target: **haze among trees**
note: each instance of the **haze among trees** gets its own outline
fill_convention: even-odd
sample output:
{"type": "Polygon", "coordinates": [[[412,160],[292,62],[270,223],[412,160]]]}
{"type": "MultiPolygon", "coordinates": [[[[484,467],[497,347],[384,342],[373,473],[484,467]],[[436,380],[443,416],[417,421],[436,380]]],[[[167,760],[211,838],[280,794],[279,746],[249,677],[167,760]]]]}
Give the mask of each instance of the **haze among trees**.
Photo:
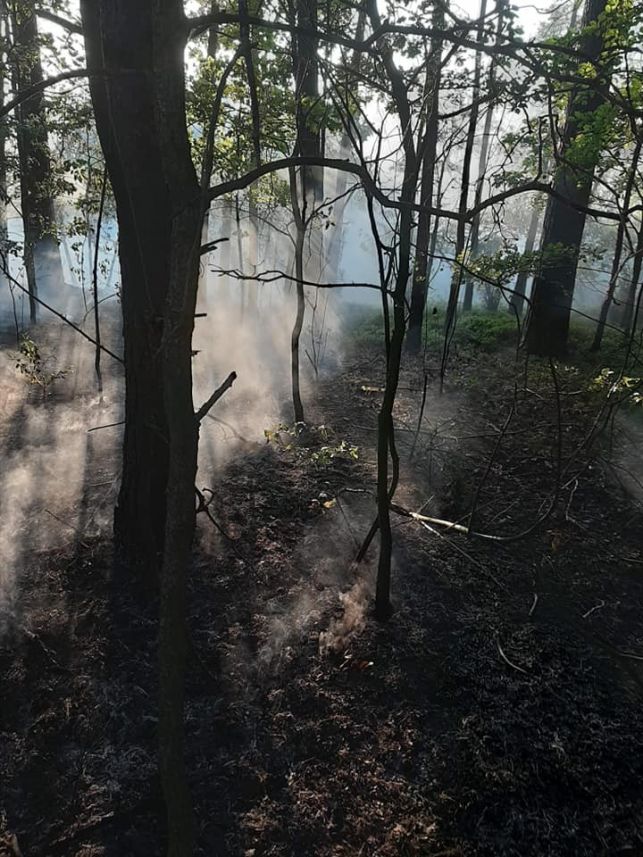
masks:
{"type": "Polygon", "coordinates": [[[218,0],[4,0],[0,5],[0,314],[3,471],[0,502],[0,656],[6,689],[0,715],[0,855],[515,855],[643,854],[643,742],[636,722],[643,687],[641,372],[643,225],[643,7],[632,0],[565,0],[542,9],[510,0],[412,3],[218,0]]]}

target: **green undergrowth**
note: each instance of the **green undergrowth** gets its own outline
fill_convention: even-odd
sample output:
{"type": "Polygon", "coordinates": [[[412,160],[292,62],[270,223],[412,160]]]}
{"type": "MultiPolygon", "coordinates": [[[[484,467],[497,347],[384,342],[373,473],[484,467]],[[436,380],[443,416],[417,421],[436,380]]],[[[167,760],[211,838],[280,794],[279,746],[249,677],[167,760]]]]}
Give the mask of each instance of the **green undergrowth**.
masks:
{"type": "MultiPolygon", "coordinates": [[[[585,375],[593,377],[605,369],[619,371],[627,361],[627,374],[635,376],[643,375],[643,351],[637,343],[628,349],[627,339],[620,331],[608,328],[605,332],[600,350],[594,353],[591,348],[596,325],[590,320],[576,317],[571,323],[569,341],[569,356],[565,362],[577,366],[585,375]]],[[[482,310],[474,310],[467,314],[459,314],[452,343],[462,351],[491,352],[516,345],[518,338],[516,319],[506,311],[490,312],[482,310]]],[[[353,321],[348,330],[349,337],[359,346],[367,345],[377,347],[383,344],[384,328],[380,310],[364,313],[353,321]]],[[[440,354],[443,346],[444,338],[445,306],[430,307],[424,331],[424,343],[429,354],[440,354]]]]}
{"type": "MultiPolygon", "coordinates": [[[[517,327],[515,318],[506,312],[493,313],[481,310],[475,310],[470,313],[458,316],[453,342],[460,347],[474,350],[491,351],[503,345],[515,343],[517,339],[517,327]]],[[[384,328],[381,312],[375,311],[363,315],[354,322],[349,332],[354,341],[360,345],[379,345],[383,342],[384,328]]],[[[446,307],[442,306],[430,307],[424,330],[424,341],[428,350],[436,353],[442,350],[446,307]]]]}

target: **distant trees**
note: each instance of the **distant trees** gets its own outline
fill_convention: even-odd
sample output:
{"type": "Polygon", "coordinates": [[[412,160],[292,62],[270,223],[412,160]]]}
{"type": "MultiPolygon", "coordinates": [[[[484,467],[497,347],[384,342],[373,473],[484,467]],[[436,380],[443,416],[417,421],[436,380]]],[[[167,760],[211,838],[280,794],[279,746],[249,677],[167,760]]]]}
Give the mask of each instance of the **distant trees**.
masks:
{"type": "MultiPolygon", "coordinates": [[[[32,323],[36,321],[38,310],[37,297],[39,288],[47,289],[54,294],[63,286],[62,264],[58,245],[54,209],[54,182],[51,167],[44,91],[37,91],[33,96],[16,107],[16,138],[17,142],[21,208],[24,227],[24,262],[30,297],[30,314],[32,323]]],[[[7,16],[11,31],[11,44],[7,56],[10,67],[13,86],[16,91],[37,87],[43,82],[44,76],[40,53],[40,42],[37,17],[33,3],[28,0],[15,0],[6,4],[7,16]]]]}
{"type": "MultiPolygon", "coordinates": [[[[408,330],[406,343],[409,352],[416,354],[420,351],[424,315],[426,306],[430,265],[431,231],[432,220],[430,210],[436,196],[436,165],[438,153],[438,141],[443,39],[436,35],[431,40],[427,62],[423,100],[425,128],[424,137],[420,144],[420,155],[422,162],[419,200],[422,208],[418,216],[418,223],[409,312],[408,330]]],[[[439,3],[434,4],[431,25],[433,30],[438,32],[443,29],[445,21],[443,6],[439,3]]]]}

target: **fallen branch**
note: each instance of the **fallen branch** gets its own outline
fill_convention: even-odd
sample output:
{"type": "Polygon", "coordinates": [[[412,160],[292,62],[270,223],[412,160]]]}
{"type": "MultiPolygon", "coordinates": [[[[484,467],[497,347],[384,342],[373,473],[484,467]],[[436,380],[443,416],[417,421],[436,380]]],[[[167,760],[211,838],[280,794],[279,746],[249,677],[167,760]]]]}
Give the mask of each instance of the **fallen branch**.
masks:
{"type": "Polygon", "coordinates": [[[88,433],[107,428],[120,426],[125,424],[124,420],[109,424],[101,425],[90,428],[87,431],[88,433]]]}
{"type": "Polygon", "coordinates": [[[496,640],[498,651],[502,658],[510,667],[523,674],[528,675],[527,671],[514,663],[507,657],[502,648],[499,639],[496,640]]]}
{"type": "Polygon", "coordinates": [[[197,422],[200,423],[216,403],[232,385],[237,378],[237,374],[233,371],[228,376],[222,384],[217,388],[206,402],[201,406],[195,415],[197,422]]]}
{"type": "Polygon", "coordinates": [[[453,522],[442,519],[436,518],[407,510],[391,502],[390,507],[393,512],[404,517],[407,517],[422,523],[427,523],[436,526],[444,527],[449,530],[453,530],[468,535],[478,535],[495,540],[497,537],[474,533],[466,526],[453,522]]]}
{"type": "Polygon", "coordinates": [[[593,613],[598,610],[604,607],[606,602],[601,598],[600,603],[591,608],[585,613],[583,614],[582,618],[585,619],[589,617],[593,613]]]}
{"type": "Polygon", "coordinates": [[[448,538],[428,524],[424,522],[420,522],[421,526],[431,533],[444,541],[451,547],[463,556],[474,566],[481,570],[484,575],[488,577],[502,590],[507,591],[507,587],[503,584],[486,568],[460,545],[448,538]]]}

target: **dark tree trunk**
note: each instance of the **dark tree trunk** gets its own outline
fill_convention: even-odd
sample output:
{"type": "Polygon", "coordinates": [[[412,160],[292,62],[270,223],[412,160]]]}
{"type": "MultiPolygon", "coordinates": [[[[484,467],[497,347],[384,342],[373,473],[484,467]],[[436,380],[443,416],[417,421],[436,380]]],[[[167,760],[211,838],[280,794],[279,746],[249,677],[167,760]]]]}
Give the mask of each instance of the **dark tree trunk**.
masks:
{"type": "MultiPolygon", "coordinates": [[[[21,103],[16,109],[18,159],[19,163],[22,217],[24,226],[24,246],[25,266],[30,296],[30,314],[32,323],[37,320],[37,296],[39,290],[50,295],[59,292],[63,285],[62,265],[56,233],[53,198],[53,182],[48,141],[44,93],[40,93],[21,103]]],[[[40,50],[37,18],[29,3],[16,5],[12,11],[13,46],[12,61],[14,88],[18,91],[41,83],[44,79],[40,50]]]]}
{"type": "MultiPolygon", "coordinates": [[[[442,40],[437,38],[431,41],[431,62],[427,74],[425,97],[428,107],[426,134],[421,153],[423,159],[421,180],[420,197],[421,204],[431,208],[434,197],[435,165],[437,153],[439,118],[439,97],[440,93],[442,40]]],[[[416,248],[406,345],[409,352],[416,354],[420,351],[422,340],[422,327],[427,297],[429,269],[430,265],[431,217],[428,211],[424,210],[419,214],[416,243],[416,248]]],[[[441,4],[434,4],[432,20],[432,27],[436,29],[444,29],[444,11],[441,4]]]]}
{"type": "MultiPolygon", "coordinates": [[[[385,389],[378,417],[377,460],[377,505],[380,546],[376,584],[375,614],[378,621],[387,621],[392,611],[390,593],[393,539],[390,517],[390,503],[395,491],[399,465],[395,448],[393,411],[398,388],[406,326],[406,294],[411,267],[412,205],[415,199],[419,174],[419,164],[414,144],[410,106],[404,77],[396,65],[391,47],[384,39],[378,43],[389,80],[400,123],[404,156],[404,172],[400,198],[402,205],[398,226],[397,267],[393,292],[393,324],[387,344],[385,389]],[[393,457],[393,480],[389,486],[389,456],[393,457]]],[[[375,32],[382,26],[376,0],[368,0],[367,8],[372,28],[375,32]]],[[[384,302],[388,301],[383,280],[382,285],[384,302]]],[[[387,335],[390,328],[385,324],[387,335]]]]}
{"type": "MultiPolygon", "coordinates": [[[[318,67],[318,40],[315,36],[300,31],[295,38],[294,57],[297,140],[298,155],[315,157],[321,155],[321,137],[319,120],[320,110],[319,72],[318,67]]],[[[310,215],[310,209],[323,198],[323,167],[307,167],[302,169],[302,182],[304,197],[302,214],[305,221],[310,215]]],[[[317,29],[317,0],[297,0],[297,26],[303,30],[313,31],[317,29]]]]}
{"type": "MultiPolygon", "coordinates": [[[[6,155],[8,132],[6,116],[1,116],[0,121],[0,247],[4,253],[0,261],[4,266],[5,256],[5,243],[7,239],[7,213],[8,191],[7,185],[8,175],[6,155]]],[[[4,100],[9,39],[8,20],[4,4],[0,2],[0,107],[4,105],[4,100]]],[[[0,269],[0,283],[3,275],[0,269]]]]}
{"type": "MultiPolygon", "coordinates": [[[[163,399],[163,318],[169,283],[170,243],[172,223],[172,208],[160,146],[156,108],[156,86],[162,82],[151,73],[156,59],[152,19],[155,3],[151,0],[130,9],[109,3],[84,1],[82,7],[88,66],[99,69],[104,61],[104,75],[92,77],[90,84],[96,121],[116,202],[119,227],[119,251],[122,280],[122,300],[126,390],[122,481],[115,516],[115,536],[129,567],[138,567],[153,582],[158,576],[163,549],[169,455],[167,423],[163,399]],[[131,70],[127,75],[119,70],[125,67],[131,70]]],[[[175,70],[183,80],[182,59],[176,50],[175,70]]]]}
{"type": "Polygon", "coordinates": [[[291,335],[291,381],[294,419],[296,423],[304,423],[305,417],[300,386],[300,339],[303,326],[305,311],[305,295],[303,282],[304,272],[304,266],[303,262],[305,229],[299,204],[297,189],[297,178],[295,169],[291,167],[289,171],[290,177],[290,189],[292,210],[295,222],[295,263],[296,295],[297,299],[296,314],[291,335]]]}
{"type": "Polygon", "coordinates": [[[183,684],[187,649],[186,586],[194,528],[198,426],[192,402],[191,344],[195,310],[201,229],[205,207],[192,162],[185,120],[184,43],[184,16],[182,0],[143,0],[137,4],[98,0],[81,0],[88,66],[101,70],[90,82],[96,121],[117,206],[120,244],[126,391],[126,419],[122,485],[115,518],[115,531],[127,559],[158,581],[160,591],[159,638],[159,747],[162,784],[167,808],[169,857],[190,857],[193,844],[192,814],[183,754],[183,684]]]}
{"type": "MultiPolygon", "coordinates": [[[[304,412],[300,388],[300,340],[305,314],[305,288],[303,282],[305,271],[303,256],[305,237],[311,215],[316,205],[323,198],[323,169],[319,167],[302,167],[300,173],[301,203],[298,196],[296,172],[291,171],[290,178],[291,201],[295,228],[295,267],[297,302],[296,316],[291,335],[291,380],[295,421],[304,423],[304,412]]],[[[295,85],[297,141],[297,154],[308,157],[321,156],[321,141],[320,126],[316,118],[319,108],[318,53],[318,39],[301,31],[293,40],[293,66],[295,85]]],[[[317,0],[297,0],[296,13],[297,27],[311,31],[317,29],[317,0]]],[[[318,256],[321,256],[321,240],[316,245],[318,256]]]]}
{"type": "MultiPolygon", "coordinates": [[[[560,146],[560,162],[553,186],[561,198],[549,197],[545,213],[541,246],[545,254],[552,245],[561,245],[565,251],[552,260],[545,260],[534,280],[527,334],[527,346],[529,353],[558,358],[564,357],[566,353],[577,266],[586,215],[573,206],[587,207],[591,193],[595,163],[585,163],[581,169],[569,162],[568,154],[582,127],[582,117],[590,115],[599,108],[603,100],[598,90],[594,87],[587,89],[576,88],[570,96],[567,116],[560,146]]],[[[594,30],[582,38],[581,49],[584,57],[598,61],[603,46],[600,31],[594,30]]],[[[582,28],[587,27],[597,20],[605,8],[606,0],[587,0],[582,28]]]]}

